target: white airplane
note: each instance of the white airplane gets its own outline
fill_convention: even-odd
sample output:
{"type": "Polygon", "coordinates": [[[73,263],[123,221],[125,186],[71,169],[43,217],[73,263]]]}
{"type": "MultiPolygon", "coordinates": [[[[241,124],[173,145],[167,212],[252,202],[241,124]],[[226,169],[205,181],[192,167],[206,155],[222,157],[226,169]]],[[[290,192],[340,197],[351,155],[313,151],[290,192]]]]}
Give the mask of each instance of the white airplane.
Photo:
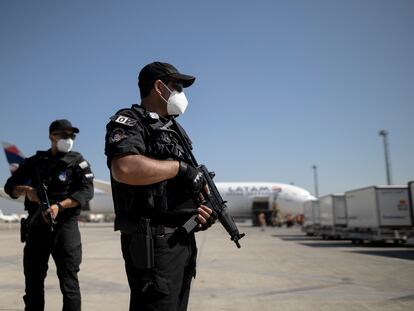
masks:
{"type": "MultiPolygon", "coordinates": [[[[271,214],[277,214],[279,218],[294,217],[298,215],[303,215],[303,202],[315,199],[307,190],[293,185],[281,183],[261,182],[217,182],[216,185],[219,192],[227,203],[230,212],[233,217],[237,219],[254,219],[258,213],[264,212],[269,219],[271,214]]],[[[94,179],[94,197],[83,210],[95,214],[112,214],[114,211],[113,206],[111,184],[107,181],[94,179]]],[[[20,151],[15,145],[2,143],[10,166],[14,171],[25,158],[20,151]]],[[[0,196],[7,197],[3,189],[0,189],[0,196]]]]}
{"type": "Polygon", "coordinates": [[[308,200],[315,199],[307,190],[290,184],[266,182],[217,182],[216,185],[220,193],[230,209],[233,216],[243,218],[251,216],[253,210],[269,210],[276,209],[284,215],[298,215],[303,214],[303,203],[308,200]]]}
{"type": "Polygon", "coordinates": [[[6,216],[0,208],[0,220],[7,223],[15,222],[19,222],[20,220],[20,216],[16,214],[7,215],[6,216]]]}
{"type": "MultiPolygon", "coordinates": [[[[294,218],[299,215],[303,215],[303,205],[305,201],[317,199],[306,190],[290,184],[266,182],[216,182],[217,188],[227,205],[232,216],[237,219],[251,219],[259,213],[264,212],[269,218],[271,213],[276,214],[282,221],[289,217],[294,218]]],[[[111,193],[111,186],[109,182],[94,179],[95,192],[95,196],[90,203],[90,211],[97,213],[113,213],[113,207],[111,193]]]]}

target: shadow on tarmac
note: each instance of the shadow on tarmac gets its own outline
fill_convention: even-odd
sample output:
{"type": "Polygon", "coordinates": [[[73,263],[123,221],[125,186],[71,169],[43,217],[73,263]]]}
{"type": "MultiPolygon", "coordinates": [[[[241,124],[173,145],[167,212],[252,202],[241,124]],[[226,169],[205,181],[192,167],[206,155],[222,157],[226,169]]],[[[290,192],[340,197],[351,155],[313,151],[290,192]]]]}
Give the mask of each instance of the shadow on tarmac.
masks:
{"type": "Polygon", "coordinates": [[[374,250],[370,251],[353,251],[353,253],[357,253],[361,254],[388,257],[401,259],[406,260],[414,260],[414,250],[374,250]]]}
{"type": "Polygon", "coordinates": [[[318,240],[318,238],[310,236],[300,235],[289,235],[279,234],[275,234],[271,236],[274,237],[275,237],[288,241],[313,241],[318,240]]]}
{"type": "Polygon", "coordinates": [[[316,242],[306,243],[299,243],[302,245],[312,247],[323,248],[340,247],[342,248],[347,247],[352,248],[350,247],[356,247],[353,245],[348,241],[323,242],[315,241],[316,242]]]}
{"type": "Polygon", "coordinates": [[[305,246],[316,248],[353,248],[352,252],[367,255],[381,256],[406,260],[414,260],[414,247],[411,245],[398,244],[382,242],[376,242],[357,244],[358,245],[353,244],[348,240],[323,240],[318,237],[296,234],[298,235],[290,234],[276,234],[272,237],[276,237],[286,241],[292,241],[305,246]]]}

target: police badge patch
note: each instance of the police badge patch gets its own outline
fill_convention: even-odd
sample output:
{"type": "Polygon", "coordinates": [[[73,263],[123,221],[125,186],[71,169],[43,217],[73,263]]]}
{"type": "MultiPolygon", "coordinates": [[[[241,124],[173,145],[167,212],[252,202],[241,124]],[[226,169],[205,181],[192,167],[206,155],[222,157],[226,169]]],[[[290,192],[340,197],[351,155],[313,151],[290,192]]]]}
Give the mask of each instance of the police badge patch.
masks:
{"type": "Polygon", "coordinates": [[[126,135],[124,130],[120,128],[118,128],[114,130],[109,138],[109,143],[115,143],[120,141],[125,138],[127,138],[127,135],[126,135]]]}
{"type": "Polygon", "coordinates": [[[58,176],[59,180],[64,181],[62,182],[66,181],[67,177],[66,171],[61,171],[63,172],[60,172],[58,176]]]}

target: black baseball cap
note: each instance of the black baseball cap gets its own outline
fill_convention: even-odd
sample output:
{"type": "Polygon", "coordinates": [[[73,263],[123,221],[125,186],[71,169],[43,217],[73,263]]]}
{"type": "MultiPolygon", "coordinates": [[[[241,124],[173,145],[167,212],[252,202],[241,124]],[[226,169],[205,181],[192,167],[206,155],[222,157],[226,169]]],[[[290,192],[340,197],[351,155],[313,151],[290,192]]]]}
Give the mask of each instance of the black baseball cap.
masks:
{"type": "Polygon", "coordinates": [[[161,79],[166,77],[170,77],[178,80],[182,82],[184,88],[191,86],[194,82],[196,78],[193,76],[180,73],[174,66],[168,63],[158,62],[153,62],[143,67],[139,74],[138,79],[138,83],[139,87],[146,86],[153,83],[158,79],[161,79]]]}
{"type": "Polygon", "coordinates": [[[72,133],[79,133],[79,129],[75,127],[72,126],[71,122],[65,119],[60,119],[52,122],[49,127],[49,133],[55,132],[59,132],[67,130],[70,130],[74,132],[72,133]]]}

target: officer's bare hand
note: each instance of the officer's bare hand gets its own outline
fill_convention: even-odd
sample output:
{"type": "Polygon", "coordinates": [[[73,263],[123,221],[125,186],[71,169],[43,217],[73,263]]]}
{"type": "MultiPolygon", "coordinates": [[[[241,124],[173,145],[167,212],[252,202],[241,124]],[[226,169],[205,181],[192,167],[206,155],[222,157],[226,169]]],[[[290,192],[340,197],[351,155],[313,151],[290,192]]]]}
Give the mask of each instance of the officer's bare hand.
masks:
{"type": "Polygon", "coordinates": [[[52,219],[55,219],[57,216],[59,212],[59,208],[58,205],[54,204],[52,205],[51,205],[49,209],[45,211],[45,215],[50,214],[51,214],[52,219]]]}
{"type": "Polygon", "coordinates": [[[212,213],[212,209],[211,209],[204,205],[200,205],[198,208],[198,213],[197,218],[200,224],[205,224],[207,223],[209,218],[210,218],[212,213]]]}
{"type": "Polygon", "coordinates": [[[215,214],[211,209],[204,205],[200,205],[198,209],[198,212],[197,219],[199,223],[198,230],[196,231],[202,231],[206,230],[213,225],[216,219],[217,218],[213,215],[215,214]]]}
{"type": "Polygon", "coordinates": [[[18,197],[19,197],[22,195],[23,195],[27,196],[28,200],[29,200],[36,203],[40,203],[40,200],[37,194],[37,192],[35,188],[25,185],[18,185],[20,186],[16,186],[13,192],[14,195],[18,197]]]}

